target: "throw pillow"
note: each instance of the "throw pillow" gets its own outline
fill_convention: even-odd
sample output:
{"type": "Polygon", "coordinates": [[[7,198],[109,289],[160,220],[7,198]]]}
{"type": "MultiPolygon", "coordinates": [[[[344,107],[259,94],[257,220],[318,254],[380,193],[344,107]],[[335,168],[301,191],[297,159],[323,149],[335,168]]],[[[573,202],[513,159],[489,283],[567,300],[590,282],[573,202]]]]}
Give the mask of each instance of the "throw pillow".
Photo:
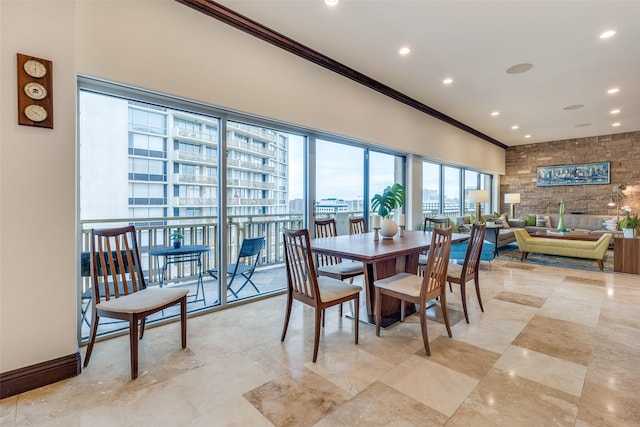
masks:
{"type": "Polygon", "coordinates": [[[526,214],[524,215],[526,223],[524,224],[527,226],[536,226],[536,215],[526,214]]]}
{"type": "Polygon", "coordinates": [[[506,214],[502,214],[498,219],[498,221],[502,223],[502,227],[505,228],[510,228],[509,221],[508,223],[508,218],[506,214]]]}
{"type": "Polygon", "coordinates": [[[545,215],[544,217],[546,224],[545,226],[550,228],[552,227],[551,222],[550,216],[549,215],[545,215]]]}
{"type": "Polygon", "coordinates": [[[543,215],[536,215],[536,226],[541,227],[546,227],[546,220],[545,220],[543,215]]]}
{"type": "Polygon", "coordinates": [[[618,223],[619,219],[618,217],[614,217],[609,219],[605,219],[603,223],[603,228],[609,231],[616,231],[618,228],[618,223]]]}
{"type": "Polygon", "coordinates": [[[476,216],[473,214],[471,214],[470,217],[469,223],[471,224],[475,224],[476,220],[476,216]]]}

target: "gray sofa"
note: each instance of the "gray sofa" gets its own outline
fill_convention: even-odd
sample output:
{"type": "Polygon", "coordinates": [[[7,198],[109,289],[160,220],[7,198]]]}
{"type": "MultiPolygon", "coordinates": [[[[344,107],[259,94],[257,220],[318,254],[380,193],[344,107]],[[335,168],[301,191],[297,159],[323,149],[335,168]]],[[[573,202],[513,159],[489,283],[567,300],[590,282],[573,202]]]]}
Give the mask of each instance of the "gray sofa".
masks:
{"type": "MultiPolygon", "coordinates": [[[[524,228],[532,235],[538,231],[555,230],[558,224],[558,214],[542,214],[549,217],[551,222],[551,227],[527,226],[525,219],[508,219],[509,227],[498,229],[497,240],[495,231],[488,228],[484,238],[494,244],[498,248],[516,241],[514,230],[520,228],[524,228]]],[[[564,221],[567,228],[573,230],[589,231],[594,234],[611,233],[614,237],[617,235],[622,235],[622,231],[617,230],[611,231],[603,228],[603,222],[607,219],[613,218],[612,216],[600,215],[565,214],[564,221]]],[[[470,216],[457,217],[456,224],[470,227],[470,216]]],[[[486,216],[485,219],[491,218],[491,216],[486,216]]]]}

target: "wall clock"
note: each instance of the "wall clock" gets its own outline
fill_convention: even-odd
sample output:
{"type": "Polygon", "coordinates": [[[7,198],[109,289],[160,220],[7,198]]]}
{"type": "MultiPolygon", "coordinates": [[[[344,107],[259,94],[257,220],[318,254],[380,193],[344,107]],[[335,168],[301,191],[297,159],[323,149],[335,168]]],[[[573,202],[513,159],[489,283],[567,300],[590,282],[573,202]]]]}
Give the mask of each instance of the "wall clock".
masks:
{"type": "Polygon", "coordinates": [[[17,58],[18,112],[18,124],[25,125],[49,128],[53,128],[53,102],[52,97],[53,93],[52,82],[52,61],[18,53],[17,58]]]}

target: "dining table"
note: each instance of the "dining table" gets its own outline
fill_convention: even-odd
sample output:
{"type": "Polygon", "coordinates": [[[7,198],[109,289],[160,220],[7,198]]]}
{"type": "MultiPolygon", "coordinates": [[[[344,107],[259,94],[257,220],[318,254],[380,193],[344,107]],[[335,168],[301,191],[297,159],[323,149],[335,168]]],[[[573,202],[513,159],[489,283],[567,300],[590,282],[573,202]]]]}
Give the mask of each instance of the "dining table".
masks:
{"type": "MultiPolygon", "coordinates": [[[[311,239],[310,244],[312,252],[363,263],[366,316],[361,316],[361,320],[375,325],[375,293],[374,282],[401,272],[417,274],[419,254],[426,252],[430,247],[432,236],[432,232],[406,230],[401,237],[398,233],[392,238],[384,238],[374,239],[375,232],[325,237],[311,239]]],[[[400,320],[400,300],[383,295],[381,307],[381,327],[387,327],[400,320]]],[[[469,234],[453,233],[452,238],[452,243],[462,242],[469,238],[469,234]]],[[[415,312],[415,305],[405,302],[407,314],[415,312]]]]}

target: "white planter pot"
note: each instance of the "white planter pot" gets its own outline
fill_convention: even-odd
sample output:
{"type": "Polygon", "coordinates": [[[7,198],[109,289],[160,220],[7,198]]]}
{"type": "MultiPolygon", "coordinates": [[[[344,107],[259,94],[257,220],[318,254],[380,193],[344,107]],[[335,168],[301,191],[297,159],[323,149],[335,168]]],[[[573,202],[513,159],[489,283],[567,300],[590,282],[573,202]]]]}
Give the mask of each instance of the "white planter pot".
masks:
{"type": "Polygon", "coordinates": [[[636,233],[636,229],[625,228],[624,230],[623,228],[623,234],[625,238],[634,238],[636,233]]]}
{"type": "Polygon", "coordinates": [[[398,231],[398,227],[396,222],[391,219],[386,218],[381,221],[381,227],[379,232],[383,239],[391,239],[395,236],[398,231]]]}

